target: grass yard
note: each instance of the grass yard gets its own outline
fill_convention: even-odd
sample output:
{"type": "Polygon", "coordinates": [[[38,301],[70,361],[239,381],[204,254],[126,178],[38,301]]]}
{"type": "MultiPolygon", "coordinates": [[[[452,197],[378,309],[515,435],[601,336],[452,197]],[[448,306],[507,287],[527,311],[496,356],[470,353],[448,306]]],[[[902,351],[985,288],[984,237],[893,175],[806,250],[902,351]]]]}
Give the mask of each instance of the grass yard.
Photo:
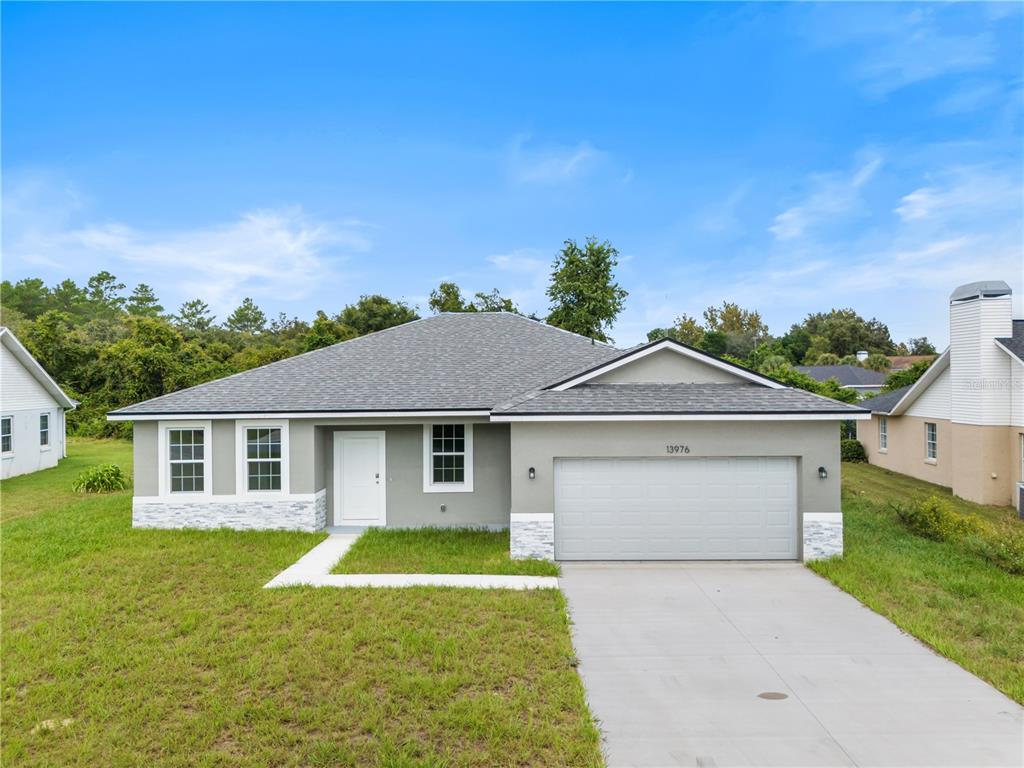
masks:
{"type": "Polygon", "coordinates": [[[361,573],[438,573],[556,576],[560,573],[556,563],[540,560],[511,560],[509,552],[509,532],[503,531],[428,528],[413,530],[370,529],[360,537],[335,567],[333,572],[346,574],[361,573]]]}
{"type": "Polygon", "coordinates": [[[601,765],[599,741],[574,664],[564,600],[560,592],[439,589],[261,589],[263,584],[319,541],[321,535],[279,532],[132,531],[129,493],[85,497],[70,492],[70,482],[84,466],[111,460],[130,470],[131,446],[123,442],[73,441],[70,457],[57,468],[2,483],[2,648],[0,652],[3,722],[0,762],[6,766],[514,766],[601,765]],[[57,725],[50,731],[37,727],[48,719],[57,725]]]}
{"type": "Polygon", "coordinates": [[[1004,572],[982,558],[949,543],[929,540],[909,533],[886,503],[907,501],[937,493],[948,497],[959,512],[981,516],[1002,525],[1020,525],[1013,509],[979,505],[952,497],[948,490],[867,464],[843,464],[843,501],[846,551],[843,558],[811,563],[810,567],[930,646],[1018,701],[1024,704],[1024,578],[1004,572]]]}

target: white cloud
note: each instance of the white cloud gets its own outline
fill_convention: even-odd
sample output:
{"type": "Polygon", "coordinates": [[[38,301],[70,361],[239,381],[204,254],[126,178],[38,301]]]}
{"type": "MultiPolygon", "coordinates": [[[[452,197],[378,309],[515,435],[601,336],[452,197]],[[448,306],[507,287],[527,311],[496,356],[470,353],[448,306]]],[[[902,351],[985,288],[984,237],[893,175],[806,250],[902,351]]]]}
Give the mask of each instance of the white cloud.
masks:
{"type": "Polygon", "coordinates": [[[18,204],[4,208],[4,259],[59,270],[61,278],[85,270],[90,274],[105,268],[127,281],[152,283],[169,302],[200,296],[220,314],[234,307],[243,296],[266,297],[284,301],[303,298],[316,292],[334,272],[336,263],[349,255],[366,252],[371,246],[365,224],[352,220],[336,222],[321,221],[294,207],[249,211],[232,221],[181,229],[143,229],[120,222],[79,221],[86,217],[76,197],[32,180],[28,187],[13,186],[5,201],[15,200],[18,204]],[[47,200],[73,200],[54,214],[47,204],[47,200]]]}
{"type": "Polygon", "coordinates": [[[552,146],[542,147],[529,145],[529,136],[519,136],[511,143],[506,154],[507,169],[510,177],[516,182],[526,184],[556,184],[571,181],[591,171],[606,157],[605,153],[597,149],[589,141],[582,141],[573,146],[552,146]]]}
{"type": "Polygon", "coordinates": [[[881,98],[908,86],[950,74],[981,70],[994,63],[997,44],[990,26],[1000,20],[981,11],[968,20],[969,11],[939,6],[918,6],[911,9],[899,4],[854,4],[837,7],[830,4],[812,10],[803,29],[804,35],[813,45],[836,47],[858,46],[859,50],[851,74],[865,93],[872,97],[881,98]]]}
{"type": "Polygon", "coordinates": [[[777,240],[790,240],[802,237],[807,230],[824,220],[837,217],[855,210],[860,202],[860,191],[875,175],[883,163],[881,156],[871,151],[865,153],[860,163],[851,174],[821,173],[811,175],[808,185],[812,190],[803,201],[777,215],[769,229],[777,240]]]}
{"type": "Polygon", "coordinates": [[[1008,174],[979,166],[952,169],[937,175],[929,185],[920,187],[903,196],[894,211],[905,222],[929,220],[941,216],[947,219],[951,218],[972,217],[980,212],[990,214],[994,211],[1020,210],[1022,198],[1021,184],[1008,174]]]}
{"type": "Polygon", "coordinates": [[[941,115],[955,115],[973,112],[999,101],[1002,97],[1003,89],[999,83],[984,81],[972,81],[963,84],[936,104],[935,111],[941,115]]]}
{"type": "Polygon", "coordinates": [[[753,183],[749,180],[736,185],[724,199],[703,207],[697,214],[694,221],[695,226],[702,231],[714,233],[731,231],[735,232],[743,228],[738,212],[740,206],[749,195],[753,187],[753,183]]]}

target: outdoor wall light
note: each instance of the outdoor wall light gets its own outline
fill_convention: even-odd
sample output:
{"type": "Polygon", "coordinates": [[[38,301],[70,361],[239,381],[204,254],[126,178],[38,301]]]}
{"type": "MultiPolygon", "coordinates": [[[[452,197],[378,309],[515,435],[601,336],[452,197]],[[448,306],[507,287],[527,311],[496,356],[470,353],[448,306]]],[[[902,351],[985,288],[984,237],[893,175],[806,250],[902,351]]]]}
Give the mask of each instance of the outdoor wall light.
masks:
{"type": "Polygon", "coordinates": [[[536,476],[536,472],[534,467],[530,467],[528,471],[528,476],[530,480],[534,480],[536,476]]]}
{"type": "Polygon", "coordinates": [[[819,466],[818,471],[819,478],[823,480],[828,478],[828,472],[824,466],[819,466]]]}

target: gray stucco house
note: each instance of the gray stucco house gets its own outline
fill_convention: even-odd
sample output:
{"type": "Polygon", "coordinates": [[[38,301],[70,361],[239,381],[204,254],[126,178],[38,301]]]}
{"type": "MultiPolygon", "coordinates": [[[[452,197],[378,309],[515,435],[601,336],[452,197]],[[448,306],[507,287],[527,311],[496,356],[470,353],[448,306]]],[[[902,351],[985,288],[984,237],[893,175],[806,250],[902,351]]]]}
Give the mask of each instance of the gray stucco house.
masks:
{"type": "Polygon", "coordinates": [[[623,351],[513,313],[440,314],[140,403],[108,414],[111,420],[134,422],[135,481],[134,526],[315,530],[343,527],[482,526],[511,529],[512,556],[564,559],[810,559],[842,552],[838,420],[871,418],[867,411],[796,389],[668,339],[623,351]]]}

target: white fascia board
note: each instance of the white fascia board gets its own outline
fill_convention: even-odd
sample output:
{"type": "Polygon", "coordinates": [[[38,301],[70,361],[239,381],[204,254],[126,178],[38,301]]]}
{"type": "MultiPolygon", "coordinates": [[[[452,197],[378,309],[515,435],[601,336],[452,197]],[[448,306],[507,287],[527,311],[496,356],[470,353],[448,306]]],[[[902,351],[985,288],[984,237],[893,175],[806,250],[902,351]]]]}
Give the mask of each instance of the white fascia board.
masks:
{"type": "Polygon", "coordinates": [[[705,421],[709,422],[726,421],[826,421],[869,420],[872,415],[869,411],[850,413],[753,414],[599,414],[589,415],[567,414],[523,415],[507,414],[492,414],[491,421],[500,423],[509,422],[565,422],[660,421],[705,421]]]}
{"type": "Polygon", "coordinates": [[[549,388],[553,391],[565,391],[603,374],[629,364],[650,354],[666,349],[745,379],[776,389],[783,389],[784,385],[743,368],[717,359],[669,339],[663,339],[635,352],[627,353],[616,359],[549,388]]]}
{"type": "Polygon", "coordinates": [[[66,395],[57,383],[27,349],[21,343],[8,328],[4,327],[0,332],[0,338],[19,362],[35,377],[57,402],[59,406],[68,410],[74,410],[77,403],[66,395]]]}
{"type": "Polygon", "coordinates": [[[1011,350],[1003,344],[997,339],[995,342],[996,346],[1002,350],[1015,362],[1020,365],[1024,366],[1024,360],[1022,360],[1011,350]]]}
{"type": "Polygon", "coordinates": [[[458,411],[436,410],[434,411],[373,411],[351,412],[252,412],[244,413],[216,412],[192,414],[187,413],[177,414],[107,414],[107,420],[112,422],[123,421],[168,421],[210,419],[248,420],[336,418],[426,418],[451,417],[455,418],[486,417],[490,415],[490,410],[474,410],[458,411]]]}
{"type": "Polygon", "coordinates": [[[894,416],[902,415],[911,405],[950,364],[950,351],[948,347],[933,363],[927,370],[892,408],[887,415],[894,416]]]}

